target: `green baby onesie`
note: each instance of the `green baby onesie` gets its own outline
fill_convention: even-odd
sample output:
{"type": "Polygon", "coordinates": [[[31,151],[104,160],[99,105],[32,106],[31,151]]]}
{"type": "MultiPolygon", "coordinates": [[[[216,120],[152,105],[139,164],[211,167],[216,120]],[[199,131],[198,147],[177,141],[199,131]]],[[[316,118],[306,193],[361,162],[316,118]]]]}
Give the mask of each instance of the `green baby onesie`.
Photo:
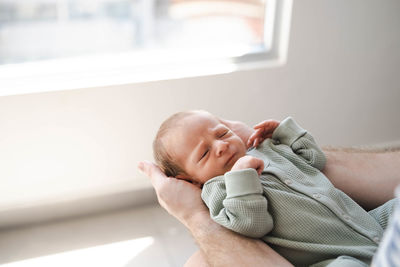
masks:
{"type": "Polygon", "coordinates": [[[243,235],[255,238],[261,238],[280,254],[296,266],[368,266],[381,238],[389,216],[393,210],[394,199],[372,211],[367,212],[348,196],[334,187],[321,171],[326,163],[325,156],[310,134],[300,127],[290,116],[279,124],[271,139],[266,140],[256,149],[251,150],[246,154],[262,159],[266,165],[260,177],[254,169],[231,171],[207,181],[202,188],[202,199],[209,208],[212,219],[223,226],[243,235]]]}

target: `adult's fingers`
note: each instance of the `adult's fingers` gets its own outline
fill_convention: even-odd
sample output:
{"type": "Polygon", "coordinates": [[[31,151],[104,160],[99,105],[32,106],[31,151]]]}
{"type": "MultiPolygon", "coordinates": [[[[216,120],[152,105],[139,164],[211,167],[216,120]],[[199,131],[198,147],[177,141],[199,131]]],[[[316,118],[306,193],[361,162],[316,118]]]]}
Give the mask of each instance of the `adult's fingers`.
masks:
{"type": "Polygon", "coordinates": [[[157,165],[149,161],[143,161],[138,163],[138,167],[145,175],[149,177],[154,187],[156,187],[160,181],[160,179],[166,178],[166,176],[157,165]]]}

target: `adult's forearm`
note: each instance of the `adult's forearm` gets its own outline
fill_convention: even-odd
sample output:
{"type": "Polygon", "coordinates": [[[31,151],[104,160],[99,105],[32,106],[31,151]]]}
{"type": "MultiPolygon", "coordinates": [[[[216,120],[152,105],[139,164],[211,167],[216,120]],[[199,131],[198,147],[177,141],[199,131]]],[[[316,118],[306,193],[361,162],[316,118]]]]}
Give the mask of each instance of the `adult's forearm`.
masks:
{"type": "Polygon", "coordinates": [[[323,172],[338,189],[342,190],[367,210],[373,209],[394,197],[393,190],[400,182],[400,151],[384,152],[371,151],[351,149],[347,149],[325,148],[324,151],[327,157],[327,163],[323,172]]]}
{"type": "Polygon", "coordinates": [[[277,253],[265,243],[260,240],[248,238],[235,233],[219,225],[212,220],[209,215],[204,213],[195,215],[186,224],[207,260],[210,266],[256,266],[292,266],[289,262],[277,253]]]}

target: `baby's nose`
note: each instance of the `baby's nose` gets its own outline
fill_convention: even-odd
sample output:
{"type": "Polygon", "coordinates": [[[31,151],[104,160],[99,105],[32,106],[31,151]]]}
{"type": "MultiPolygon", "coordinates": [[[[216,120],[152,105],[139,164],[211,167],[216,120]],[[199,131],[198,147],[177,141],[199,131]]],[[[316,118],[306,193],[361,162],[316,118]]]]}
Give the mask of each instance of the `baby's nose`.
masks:
{"type": "Polygon", "coordinates": [[[221,156],[227,149],[229,144],[228,143],[221,140],[218,140],[216,144],[216,150],[217,156],[221,156]]]}

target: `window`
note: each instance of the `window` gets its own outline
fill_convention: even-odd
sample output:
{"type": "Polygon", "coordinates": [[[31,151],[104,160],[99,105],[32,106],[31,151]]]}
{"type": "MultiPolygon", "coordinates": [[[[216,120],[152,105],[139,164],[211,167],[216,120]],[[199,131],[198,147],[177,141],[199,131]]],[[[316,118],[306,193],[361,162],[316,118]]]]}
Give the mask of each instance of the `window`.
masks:
{"type": "Polygon", "coordinates": [[[81,75],[93,71],[107,72],[120,77],[124,76],[122,69],[131,74],[139,71],[141,79],[152,79],[147,71],[159,65],[159,73],[167,66],[188,64],[208,60],[227,60],[240,62],[262,58],[269,54],[273,54],[278,14],[284,1],[268,0],[101,0],[97,1],[87,0],[0,0],[0,79],[11,81],[25,72],[30,72],[29,77],[50,73],[54,77],[75,71],[81,81],[87,79],[81,75]]]}

